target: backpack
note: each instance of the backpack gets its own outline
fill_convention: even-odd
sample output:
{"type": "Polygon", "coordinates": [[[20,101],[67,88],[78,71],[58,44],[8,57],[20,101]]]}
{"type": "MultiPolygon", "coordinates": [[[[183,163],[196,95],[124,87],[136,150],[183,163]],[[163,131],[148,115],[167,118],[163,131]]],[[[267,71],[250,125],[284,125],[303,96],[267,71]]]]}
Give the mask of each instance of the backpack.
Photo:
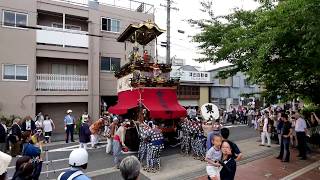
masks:
{"type": "Polygon", "coordinates": [[[80,170],[69,170],[67,171],[62,173],[58,176],[57,180],[72,180],[81,175],[83,175],[83,172],[80,170]]]}

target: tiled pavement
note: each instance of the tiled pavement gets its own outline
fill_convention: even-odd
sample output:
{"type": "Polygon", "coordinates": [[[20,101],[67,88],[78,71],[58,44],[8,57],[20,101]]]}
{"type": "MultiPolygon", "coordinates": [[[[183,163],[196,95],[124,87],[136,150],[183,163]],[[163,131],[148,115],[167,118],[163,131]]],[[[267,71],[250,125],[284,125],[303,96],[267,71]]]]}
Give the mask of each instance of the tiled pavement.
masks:
{"type": "MultiPolygon", "coordinates": [[[[262,179],[275,180],[281,179],[285,180],[287,179],[310,180],[320,180],[320,154],[316,153],[310,154],[307,160],[300,160],[296,157],[297,155],[297,150],[293,149],[291,152],[291,161],[288,163],[284,163],[279,160],[274,157],[276,156],[270,156],[241,165],[240,164],[237,168],[235,180],[258,180],[262,179]],[[312,163],[315,167],[313,168],[308,168],[312,163]],[[299,173],[301,170],[302,169],[302,173],[299,173]],[[291,176],[294,174],[296,176],[291,176]]],[[[206,176],[201,177],[197,180],[207,180],[206,176]]]]}

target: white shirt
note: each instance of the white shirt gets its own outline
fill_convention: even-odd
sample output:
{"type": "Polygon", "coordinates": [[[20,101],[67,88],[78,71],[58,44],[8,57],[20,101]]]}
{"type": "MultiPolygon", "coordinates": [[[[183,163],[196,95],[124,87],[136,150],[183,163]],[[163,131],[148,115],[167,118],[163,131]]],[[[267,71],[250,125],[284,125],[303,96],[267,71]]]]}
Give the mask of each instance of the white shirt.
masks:
{"type": "Polygon", "coordinates": [[[31,120],[26,120],[25,124],[26,122],[26,130],[31,130],[31,120]]]}
{"type": "Polygon", "coordinates": [[[53,130],[52,123],[53,123],[51,119],[47,120],[44,120],[43,122],[43,126],[44,132],[51,132],[53,130]]]}
{"type": "Polygon", "coordinates": [[[265,117],[264,119],[263,132],[268,132],[268,118],[265,117]]]}
{"type": "Polygon", "coordinates": [[[304,119],[300,118],[296,120],[295,127],[295,131],[298,132],[305,132],[306,127],[307,129],[306,122],[304,119]]]}

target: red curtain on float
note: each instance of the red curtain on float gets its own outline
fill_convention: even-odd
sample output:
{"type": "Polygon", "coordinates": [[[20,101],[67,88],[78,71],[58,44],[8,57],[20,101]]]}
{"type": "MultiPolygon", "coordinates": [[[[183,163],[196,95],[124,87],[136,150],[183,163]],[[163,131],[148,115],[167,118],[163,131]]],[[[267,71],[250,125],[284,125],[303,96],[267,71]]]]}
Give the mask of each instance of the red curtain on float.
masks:
{"type": "Polygon", "coordinates": [[[120,115],[125,114],[127,113],[128,109],[131,109],[138,106],[139,94],[139,93],[140,92],[136,91],[126,90],[128,91],[123,91],[118,93],[118,102],[116,105],[109,108],[108,111],[114,114],[120,115]]]}
{"type": "Polygon", "coordinates": [[[177,99],[176,90],[172,88],[141,88],[139,89],[129,90],[118,93],[118,104],[114,106],[109,108],[109,112],[115,114],[119,114],[119,115],[127,113],[127,110],[138,106],[141,93],[141,102],[147,109],[150,113],[150,118],[169,119],[173,119],[183,117],[187,114],[186,110],[179,104],[177,99]]]}

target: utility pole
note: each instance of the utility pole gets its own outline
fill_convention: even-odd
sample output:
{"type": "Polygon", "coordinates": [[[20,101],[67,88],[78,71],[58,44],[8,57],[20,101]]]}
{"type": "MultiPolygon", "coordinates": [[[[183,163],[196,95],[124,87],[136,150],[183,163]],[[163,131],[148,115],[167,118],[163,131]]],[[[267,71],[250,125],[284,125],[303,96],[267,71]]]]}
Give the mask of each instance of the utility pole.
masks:
{"type": "Polygon", "coordinates": [[[167,34],[166,51],[166,64],[171,64],[171,60],[170,49],[171,46],[170,41],[171,43],[170,38],[170,31],[171,27],[170,24],[170,20],[171,16],[170,15],[171,9],[175,10],[179,10],[178,8],[172,7],[171,6],[172,3],[175,3],[171,0],[167,0],[167,4],[165,5],[160,4],[160,6],[166,7],[167,15],[167,34]]]}
{"type": "Polygon", "coordinates": [[[166,64],[171,64],[170,53],[170,18],[171,4],[171,0],[167,0],[167,40],[166,55],[166,64]]]}

